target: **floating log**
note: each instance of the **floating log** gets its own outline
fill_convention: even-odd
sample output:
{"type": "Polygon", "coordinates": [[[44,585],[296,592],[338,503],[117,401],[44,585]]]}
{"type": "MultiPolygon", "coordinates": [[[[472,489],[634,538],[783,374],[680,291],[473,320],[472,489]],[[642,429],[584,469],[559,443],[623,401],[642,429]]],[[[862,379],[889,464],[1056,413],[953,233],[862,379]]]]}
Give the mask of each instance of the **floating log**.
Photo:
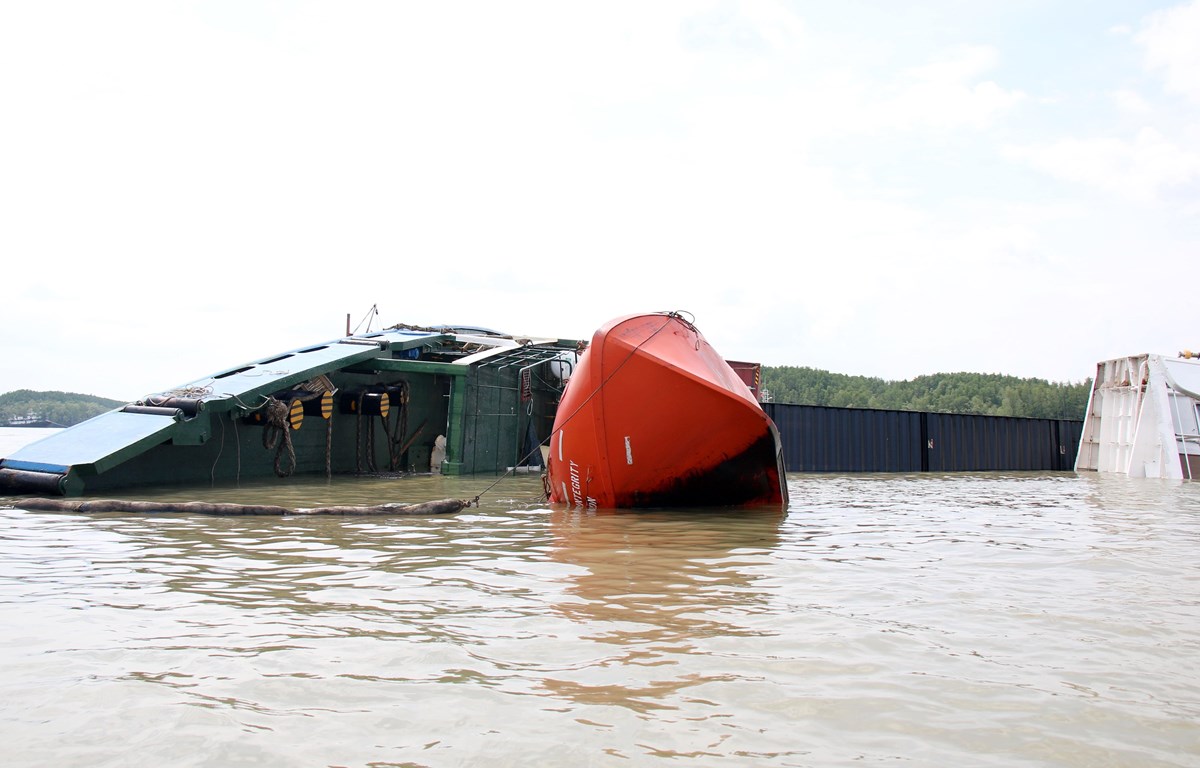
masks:
{"type": "Polygon", "coordinates": [[[316,515],[339,516],[409,516],[453,514],[470,505],[469,500],[445,499],[413,504],[390,503],[373,506],[336,506],[296,509],[270,505],[246,505],[230,503],[138,501],[102,499],[89,500],[71,499],[30,498],[14,502],[13,506],[24,510],[90,513],[117,512],[159,513],[177,513],[226,516],[312,516],[316,515]]]}

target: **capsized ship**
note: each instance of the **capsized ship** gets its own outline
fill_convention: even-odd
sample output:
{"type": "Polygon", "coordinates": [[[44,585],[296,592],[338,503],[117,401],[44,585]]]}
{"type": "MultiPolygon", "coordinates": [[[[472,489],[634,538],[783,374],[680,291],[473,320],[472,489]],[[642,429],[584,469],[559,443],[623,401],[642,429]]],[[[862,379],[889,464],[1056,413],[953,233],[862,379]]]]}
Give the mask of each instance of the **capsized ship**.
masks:
{"type": "Polygon", "coordinates": [[[382,331],[344,337],[241,365],[123,406],[28,445],[0,460],[0,494],[91,495],[128,487],[233,482],[246,479],[341,473],[438,472],[454,475],[507,471],[511,468],[541,469],[540,443],[549,435],[559,398],[577,358],[577,340],[514,336],[478,328],[394,326],[382,331]]]}
{"type": "Polygon", "coordinates": [[[563,394],[548,445],[547,488],[551,501],[584,508],[625,508],[702,506],[787,506],[786,478],[779,432],[742,378],[707,342],[698,329],[678,312],[631,315],[611,321],[595,332],[563,394]]]}
{"type": "Polygon", "coordinates": [[[1075,469],[1139,477],[1177,479],[1200,479],[1200,355],[1186,350],[1175,357],[1155,354],[1141,354],[1098,362],[1087,408],[1075,469]]]}

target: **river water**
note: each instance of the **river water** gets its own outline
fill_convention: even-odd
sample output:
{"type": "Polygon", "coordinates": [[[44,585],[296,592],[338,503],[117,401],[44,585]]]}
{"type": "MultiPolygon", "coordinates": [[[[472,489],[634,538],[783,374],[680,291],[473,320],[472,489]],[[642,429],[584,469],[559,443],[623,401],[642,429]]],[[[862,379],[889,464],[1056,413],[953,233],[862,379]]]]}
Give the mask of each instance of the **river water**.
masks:
{"type": "Polygon", "coordinates": [[[545,505],[539,478],[347,478],[122,496],[280,504],[288,507],[481,497],[480,505],[446,518],[261,518],[31,512],[0,498],[0,742],[5,766],[793,766],[1200,766],[1200,484],[1083,475],[1019,473],[942,475],[791,475],[788,512],[710,510],[583,513],[545,505]]]}

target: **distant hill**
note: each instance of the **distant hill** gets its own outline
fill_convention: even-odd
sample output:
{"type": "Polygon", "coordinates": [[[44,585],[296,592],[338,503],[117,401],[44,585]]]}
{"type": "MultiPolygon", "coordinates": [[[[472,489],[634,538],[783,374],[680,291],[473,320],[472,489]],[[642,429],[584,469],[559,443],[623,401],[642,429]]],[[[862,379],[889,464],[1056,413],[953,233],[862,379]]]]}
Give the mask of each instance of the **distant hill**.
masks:
{"type": "Polygon", "coordinates": [[[0,427],[11,423],[31,420],[66,427],[76,424],[125,404],[126,402],[82,394],[52,391],[18,390],[0,395],[0,427]]]}
{"type": "Polygon", "coordinates": [[[887,381],[876,378],[838,374],[812,368],[763,366],[761,383],[775,403],[948,413],[1079,420],[1084,418],[1091,386],[1090,379],[1076,383],[1054,383],[1041,379],[1016,377],[997,374],[955,373],[920,376],[909,381],[887,381]]]}

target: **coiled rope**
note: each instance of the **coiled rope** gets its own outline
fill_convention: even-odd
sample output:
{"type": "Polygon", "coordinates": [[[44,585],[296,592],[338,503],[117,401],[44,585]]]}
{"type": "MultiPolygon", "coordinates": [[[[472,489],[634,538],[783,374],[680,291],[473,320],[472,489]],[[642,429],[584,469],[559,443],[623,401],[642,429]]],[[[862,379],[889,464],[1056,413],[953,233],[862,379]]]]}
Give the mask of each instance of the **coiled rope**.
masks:
{"type": "Polygon", "coordinates": [[[356,397],[355,412],[360,415],[356,418],[356,470],[359,474],[368,473],[374,474],[379,472],[376,454],[376,420],[382,430],[388,460],[387,469],[391,472],[401,471],[401,460],[405,451],[409,448],[416,435],[406,440],[408,420],[409,384],[401,381],[396,387],[398,391],[392,395],[395,399],[389,413],[395,413],[395,419],[381,413],[377,420],[362,416],[365,398],[370,392],[366,390],[359,392],[356,397]]]}
{"type": "Polygon", "coordinates": [[[381,420],[384,427],[389,457],[389,470],[394,472],[399,470],[403,454],[407,449],[405,438],[408,430],[407,423],[409,395],[408,382],[400,382],[398,386],[398,393],[391,409],[397,413],[394,423],[388,430],[388,418],[383,416],[381,420]]]}
{"type": "Polygon", "coordinates": [[[274,470],[277,476],[283,478],[290,476],[296,468],[296,457],[290,433],[289,406],[280,400],[271,398],[264,404],[265,420],[263,435],[263,447],[269,450],[275,449],[274,470]],[[283,461],[285,454],[287,459],[286,470],[283,461]]]}

